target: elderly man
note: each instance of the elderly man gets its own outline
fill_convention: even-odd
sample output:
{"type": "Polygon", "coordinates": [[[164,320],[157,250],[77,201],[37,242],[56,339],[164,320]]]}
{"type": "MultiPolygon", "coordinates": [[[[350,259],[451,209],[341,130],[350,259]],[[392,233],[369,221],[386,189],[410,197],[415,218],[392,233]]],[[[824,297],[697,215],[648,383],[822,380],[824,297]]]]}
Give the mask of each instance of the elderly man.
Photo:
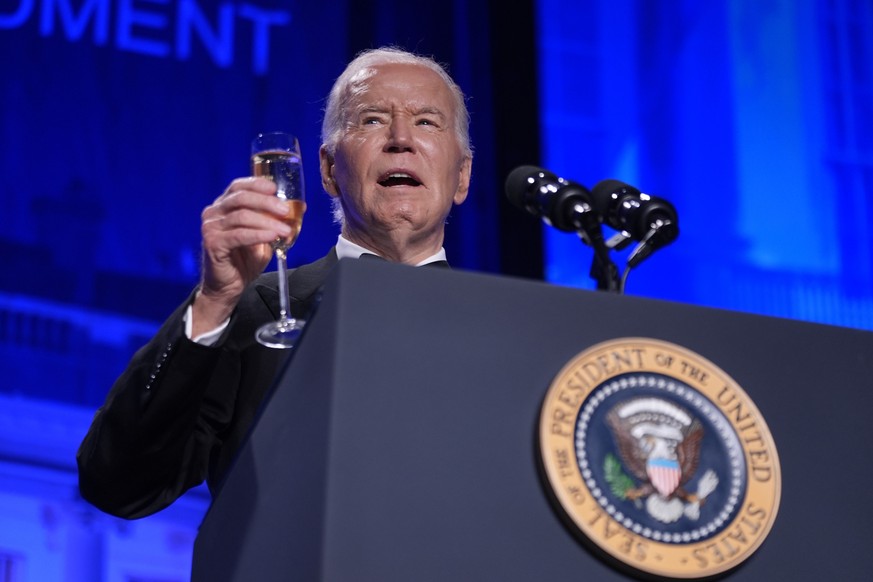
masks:
{"type": "MultiPolygon", "coordinates": [[[[196,292],[170,316],[152,340],[135,355],[98,412],[78,452],[80,490],[85,498],[108,513],[129,518],[143,517],[164,508],[190,488],[206,480],[213,493],[251,425],[257,409],[271,383],[284,353],[261,346],[253,338],[259,324],[274,319],[279,308],[276,273],[261,274],[271,256],[270,242],[290,232],[283,220],[287,203],[273,196],[276,186],[266,178],[237,178],[202,214],[203,274],[196,292]]],[[[444,70],[433,60],[390,48],[365,52],[352,61],[333,86],[326,108],[320,150],[321,184],[334,201],[334,213],[341,219],[342,231],[336,246],[322,259],[289,272],[292,315],[303,316],[311,309],[316,292],[338,259],[368,253],[411,266],[445,262],[444,222],[453,204],[462,204],[468,192],[472,159],[468,130],[468,117],[462,93],[444,70]]]]}

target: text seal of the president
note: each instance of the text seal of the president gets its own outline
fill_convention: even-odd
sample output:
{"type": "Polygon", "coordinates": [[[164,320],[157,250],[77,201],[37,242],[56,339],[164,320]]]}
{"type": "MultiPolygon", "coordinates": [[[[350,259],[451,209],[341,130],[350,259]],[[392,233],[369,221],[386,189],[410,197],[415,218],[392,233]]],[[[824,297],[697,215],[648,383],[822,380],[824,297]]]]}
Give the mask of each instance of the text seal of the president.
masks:
{"type": "Polygon", "coordinates": [[[546,479],[557,502],[574,527],[593,545],[619,563],[638,571],[671,578],[702,578],[725,572],[739,565],[759,548],[770,531],[777,514],[781,492],[781,471],[774,440],[759,410],[738,384],[715,364],[685,348],[656,339],[622,338],[601,343],[584,350],[565,365],[549,387],[540,414],[539,447],[546,479]]]}

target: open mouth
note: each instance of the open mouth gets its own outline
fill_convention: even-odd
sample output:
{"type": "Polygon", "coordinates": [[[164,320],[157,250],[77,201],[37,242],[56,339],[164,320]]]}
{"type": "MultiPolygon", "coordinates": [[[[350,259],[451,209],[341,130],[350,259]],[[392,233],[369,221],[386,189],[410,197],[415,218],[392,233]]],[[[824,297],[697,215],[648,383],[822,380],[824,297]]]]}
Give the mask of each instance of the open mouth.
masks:
{"type": "Polygon", "coordinates": [[[423,185],[414,175],[404,172],[391,172],[384,175],[378,182],[379,185],[384,187],[407,186],[415,187],[423,185]]]}

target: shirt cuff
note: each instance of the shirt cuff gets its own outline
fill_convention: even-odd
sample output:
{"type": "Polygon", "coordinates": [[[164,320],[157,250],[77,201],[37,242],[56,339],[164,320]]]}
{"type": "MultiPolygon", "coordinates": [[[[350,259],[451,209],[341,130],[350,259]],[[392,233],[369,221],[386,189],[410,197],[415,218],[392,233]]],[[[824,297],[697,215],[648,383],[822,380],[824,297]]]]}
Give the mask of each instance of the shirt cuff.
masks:
{"type": "Polygon", "coordinates": [[[184,318],[185,326],[185,334],[187,338],[196,343],[206,346],[211,346],[215,344],[229,324],[230,318],[222,322],[218,327],[192,338],[193,328],[193,307],[189,304],[186,310],[184,318]]]}

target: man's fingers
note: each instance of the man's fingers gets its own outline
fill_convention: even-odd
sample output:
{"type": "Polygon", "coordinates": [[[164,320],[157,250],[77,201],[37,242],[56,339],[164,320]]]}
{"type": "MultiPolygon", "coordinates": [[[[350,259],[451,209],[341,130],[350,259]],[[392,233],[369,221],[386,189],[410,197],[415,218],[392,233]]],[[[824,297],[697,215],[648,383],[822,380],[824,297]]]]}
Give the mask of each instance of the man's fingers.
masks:
{"type": "MultiPolygon", "coordinates": [[[[288,213],[289,203],[261,190],[243,189],[235,189],[231,187],[211,205],[204,209],[202,216],[204,220],[223,215],[230,215],[239,211],[251,211],[283,217],[288,213]]],[[[272,187],[271,192],[275,193],[275,185],[268,180],[259,179],[272,187]]]]}
{"type": "Polygon", "coordinates": [[[276,193],[276,184],[268,178],[258,177],[242,177],[233,180],[225,191],[225,193],[229,193],[248,190],[272,196],[276,193]]]}
{"type": "Polygon", "coordinates": [[[201,227],[204,246],[222,256],[222,252],[249,245],[269,243],[280,237],[288,236],[292,229],[282,220],[289,211],[288,202],[275,198],[276,184],[265,178],[246,177],[235,179],[215,202],[203,210],[201,227]]]}
{"type": "Polygon", "coordinates": [[[262,244],[268,245],[281,236],[287,236],[291,232],[280,233],[270,230],[243,228],[238,228],[227,231],[225,230],[214,231],[204,231],[203,241],[205,250],[218,253],[222,250],[229,252],[239,248],[262,244]]]}
{"type": "Polygon", "coordinates": [[[202,226],[202,233],[204,240],[208,244],[216,241],[212,239],[225,239],[233,243],[231,246],[269,242],[280,236],[288,236],[291,232],[291,228],[284,222],[278,219],[273,215],[247,209],[240,209],[228,214],[218,213],[210,215],[204,214],[202,226]],[[242,234],[243,238],[233,238],[237,234],[242,234]]]}

